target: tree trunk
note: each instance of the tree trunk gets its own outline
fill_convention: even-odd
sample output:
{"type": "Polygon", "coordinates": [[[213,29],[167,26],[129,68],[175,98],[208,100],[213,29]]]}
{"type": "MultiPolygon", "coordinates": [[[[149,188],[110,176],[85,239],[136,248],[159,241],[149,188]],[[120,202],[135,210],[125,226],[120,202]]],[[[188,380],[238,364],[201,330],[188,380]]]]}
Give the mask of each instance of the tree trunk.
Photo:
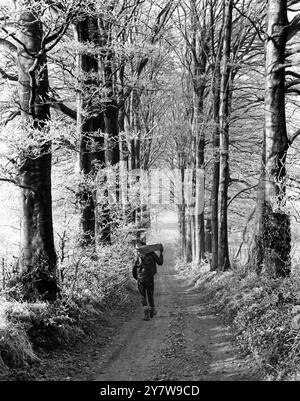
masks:
{"type": "Polygon", "coordinates": [[[231,68],[229,64],[231,43],[232,17],[232,13],[233,5],[232,0],[226,0],[225,3],[224,29],[223,42],[223,54],[221,72],[220,108],[220,166],[219,201],[220,210],[219,235],[218,268],[224,271],[230,268],[228,241],[227,212],[228,193],[229,173],[229,106],[229,92],[231,68]]]}
{"type": "Polygon", "coordinates": [[[116,72],[114,66],[114,54],[111,41],[111,26],[109,21],[107,22],[101,18],[99,20],[100,36],[101,40],[100,42],[101,50],[100,57],[102,69],[105,94],[105,98],[102,103],[104,116],[105,130],[108,139],[106,153],[106,164],[116,165],[120,161],[119,138],[119,114],[117,98],[116,84],[116,72]]]}
{"type": "Polygon", "coordinates": [[[180,252],[182,260],[185,260],[185,250],[186,246],[185,241],[186,241],[185,222],[185,212],[183,204],[179,205],[178,206],[178,214],[179,230],[181,253],[180,252]]]}
{"type": "Polygon", "coordinates": [[[188,263],[192,262],[193,258],[192,247],[192,224],[191,217],[192,217],[189,213],[186,217],[186,248],[185,252],[186,258],[186,262],[188,263]]]}
{"type": "Polygon", "coordinates": [[[187,238],[187,234],[186,213],[186,204],[184,186],[185,174],[185,170],[183,166],[180,170],[181,182],[181,203],[180,207],[181,221],[182,226],[181,233],[181,242],[182,254],[183,260],[186,260],[187,238]]]}
{"type": "MultiPolygon", "coordinates": [[[[98,169],[97,163],[103,165],[105,160],[103,148],[104,144],[103,137],[99,135],[99,131],[104,131],[104,119],[96,99],[91,94],[92,89],[97,87],[99,83],[94,77],[98,72],[98,61],[96,56],[92,56],[85,54],[78,54],[78,67],[79,77],[77,97],[77,133],[80,140],[80,169],[86,177],[95,178],[98,169]],[[80,75],[84,75],[82,79],[80,75]]],[[[95,246],[96,232],[96,215],[98,215],[96,208],[97,201],[95,192],[89,188],[84,185],[79,190],[81,209],[81,224],[82,234],[81,245],[86,246],[95,246]]],[[[86,18],[77,24],[77,39],[79,43],[84,43],[99,44],[97,20],[92,18],[86,18]]]]}
{"type": "Polygon", "coordinates": [[[212,255],[211,270],[217,270],[218,266],[218,262],[219,232],[218,234],[219,226],[219,221],[218,216],[219,210],[218,205],[219,187],[220,165],[219,140],[219,103],[220,98],[219,93],[220,89],[219,88],[220,81],[219,80],[220,76],[217,65],[215,71],[215,79],[213,91],[213,98],[214,96],[213,105],[214,125],[212,138],[213,148],[213,160],[212,179],[211,202],[211,231],[212,251],[212,255]]]}
{"type": "Polygon", "coordinates": [[[184,174],[184,189],[185,193],[186,215],[186,251],[185,249],[187,263],[192,262],[193,258],[193,236],[194,232],[193,227],[193,221],[192,221],[194,213],[194,208],[193,201],[194,203],[193,194],[193,174],[194,170],[190,168],[186,168],[184,174]]]}
{"type": "MultiPolygon", "coordinates": [[[[191,201],[189,204],[189,212],[191,228],[191,240],[192,256],[192,260],[196,262],[196,228],[197,230],[196,223],[196,210],[195,206],[196,200],[196,170],[197,169],[193,168],[192,173],[192,179],[191,183],[192,187],[192,194],[191,201]]],[[[196,138],[195,138],[194,149],[196,149],[196,138]]]]}
{"type": "Polygon", "coordinates": [[[191,224],[192,242],[192,260],[195,261],[197,260],[196,253],[196,217],[194,211],[191,216],[191,224]]]}
{"type": "MultiPolygon", "coordinates": [[[[141,165],[141,142],[140,138],[141,134],[140,111],[140,93],[138,93],[137,89],[134,89],[132,93],[133,95],[133,127],[132,127],[135,134],[135,163],[136,169],[140,169],[141,165]]],[[[137,197],[136,201],[137,205],[135,211],[135,223],[140,225],[141,221],[140,195],[140,177],[136,175],[135,185],[139,188],[137,193],[137,197]]]]}
{"type": "Polygon", "coordinates": [[[27,149],[23,157],[22,164],[20,168],[22,204],[22,233],[20,261],[25,298],[30,300],[34,299],[39,295],[51,301],[56,298],[58,291],[56,276],[56,254],[54,246],[52,211],[51,180],[51,144],[47,138],[47,123],[50,118],[49,105],[46,101],[49,87],[46,55],[42,51],[42,25],[31,11],[23,11],[19,20],[20,29],[18,38],[23,45],[18,45],[19,87],[19,94],[22,120],[24,129],[30,138],[32,129],[39,133],[38,143],[27,149]]]}
{"type": "Polygon", "coordinates": [[[220,119],[219,115],[220,107],[220,90],[221,76],[220,72],[221,50],[220,43],[217,48],[217,53],[214,57],[214,64],[213,89],[213,121],[214,125],[212,135],[213,157],[212,179],[211,200],[210,198],[211,216],[211,270],[217,270],[218,268],[219,231],[219,205],[218,201],[219,195],[220,167],[220,119]]]}
{"type": "MultiPolygon", "coordinates": [[[[102,74],[104,84],[105,98],[102,103],[102,107],[104,119],[104,123],[106,138],[105,160],[106,166],[112,165],[117,167],[115,171],[116,183],[116,202],[118,203],[120,199],[119,183],[120,175],[120,169],[118,165],[120,161],[119,134],[119,112],[118,107],[116,85],[116,73],[114,67],[114,54],[111,41],[111,23],[99,18],[100,45],[101,51],[100,55],[102,74]]],[[[102,212],[102,232],[100,237],[101,243],[111,243],[111,235],[113,227],[113,221],[111,217],[112,209],[108,199],[107,203],[103,205],[102,212]]],[[[105,197],[109,194],[105,193],[105,197]]]]}
{"type": "Polygon", "coordinates": [[[266,44],[266,67],[265,78],[266,82],[265,103],[265,127],[266,149],[265,184],[264,188],[265,198],[263,213],[263,244],[266,269],[275,277],[286,276],[290,271],[290,253],[291,245],[290,222],[289,217],[286,212],[286,156],[289,145],[287,135],[285,109],[285,71],[284,67],[287,36],[287,27],[289,23],[287,16],[287,0],[270,0],[268,4],[267,19],[267,31],[269,38],[266,44]]]}
{"type": "MultiPolygon", "coordinates": [[[[133,90],[130,95],[129,114],[129,125],[128,129],[131,137],[133,129],[134,125],[134,101],[135,91],[133,90]]],[[[137,159],[136,154],[136,143],[135,138],[130,138],[130,170],[132,171],[136,169],[137,167],[136,163],[137,159]]],[[[136,209],[134,205],[134,201],[130,205],[130,210],[128,222],[134,224],[136,220],[136,209]]],[[[133,175],[130,178],[129,185],[129,189],[130,191],[132,186],[133,188],[135,184],[135,178],[133,175]]]]}
{"type": "Polygon", "coordinates": [[[205,253],[210,254],[211,254],[212,250],[211,232],[211,219],[208,218],[206,223],[205,232],[205,253]]]}
{"type": "Polygon", "coordinates": [[[264,136],[262,156],[261,172],[259,181],[259,185],[257,191],[257,196],[255,210],[255,215],[254,222],[253,233],[249,249],[248,263],[250,267],[255,269],[258,274],[261,272],[264,258],[263,237],[263,215],[265,195],[264,186],[265,188],[265,158],[266,154],[265,139],[265,131],[264,136]]]}
{"type": "Polygon", "coordinates": [[[193,59],[193,68],[192,72],[193,88],[193,114],[192,129],[195,142],[195,165],[196,169],[195,180],[195,244],[194,258],[197,264],[204,258],[205,246],[204,210],[202,207],[204,194],[201,185],[202,177],[198,174],[199,170],[204,168],[205,157],[205,139],[204,130],[202,125],[203,117],[203,102],[205,87],[205,74],[207,62],[207,55],[209,51],[207,44],[205,24],[206,15],[203,16],[203,26],[199,25],[197,8],[195,0],[190,0],[191,14],[192,36],[191,42],[193,59]]]}
{"type": "Polygon", "coordinates": [[[194,209],[195,211],[194,216],[195,238],[195,244],[194,259],[198,264],[204,258],[205,244],[205,237],[204,214],[203,200],[204,196],[202,182],[202,178],[200,173],[201,169],[203,172],[204,163],[204,159],[205,141],[204,132],[200,126],[200,119],[202,119],[202,112],[203,114],[202,106],[203,102],[202,97],[203,97],[204,87],[199,97],[199,90],[194,99],[195,104],[194,111],[194,130],[196,141],[196,147],[195,145],[196,153],[196,168],[194,180],[195,188],[195,205],[194,209]]]}

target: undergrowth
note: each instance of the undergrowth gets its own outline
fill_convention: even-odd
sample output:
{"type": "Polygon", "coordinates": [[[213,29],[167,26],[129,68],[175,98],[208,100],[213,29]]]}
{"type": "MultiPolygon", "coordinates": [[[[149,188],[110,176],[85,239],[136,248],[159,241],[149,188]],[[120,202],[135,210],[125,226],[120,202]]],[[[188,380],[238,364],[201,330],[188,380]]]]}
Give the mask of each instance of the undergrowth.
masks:
{"type": "Polygon", "coordinates": [[[40,349],[53,349],[61,347],[72,346],[79,341],[90,338],[96,334],[99,329],[107,324],[107,312],[127,302],[135,287],[131,274],[131,268],[134,256],[134,251],[129,242],[120,237],[113,245],[102,248],[97,254],[87,249],[75,249],[72,256],[59,266],[59,274],[61,291],[58,299],[52,303],[42,301],[32,302],[20,301],[20,294],[16,297],[18,301],[14,298],[19,289],[18,287],[3,291],[0,300],[0,372],[10,368],[23,368],[31,363],[39,360],[35,353],[40,349]]]}
{"type": "Polygon", "coordinates": [[[300,380],[300,325],[295,327],[292,321],[300,317],[300,293],[300,275],[295,273],[289,277],[282,279],[272,279],[268,276],[263,274],[259,276],[243,267],[239,267],[224,273],[210,272],[207,265],[200,267],[190,265],[186,267],[181,261],[176,268],[187,276],[193,285],[204,288],[212,300],[215,307],[227,324],[231,325],[236,335],[237,342],[243,351],[253,355],[262,373],[265,380],[300,380]]]}

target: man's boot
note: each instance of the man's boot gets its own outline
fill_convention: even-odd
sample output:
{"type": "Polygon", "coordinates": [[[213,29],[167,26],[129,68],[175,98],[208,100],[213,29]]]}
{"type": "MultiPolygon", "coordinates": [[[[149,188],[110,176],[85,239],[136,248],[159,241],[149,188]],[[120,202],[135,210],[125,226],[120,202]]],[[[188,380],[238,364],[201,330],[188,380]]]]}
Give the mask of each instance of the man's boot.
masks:
{"type": "Polygon", "coordinates": [[[155,307],[151,307],[150,310],[150,318],[153,318],[157,313],[157,309],[156,311],[155,307]]]}
{"type": "Polygon", "coordinates": [[[149,306],[144,306],[144,319],[145,321],[149,321],[150,319],[150,311],[148,307],[149,306]]]}

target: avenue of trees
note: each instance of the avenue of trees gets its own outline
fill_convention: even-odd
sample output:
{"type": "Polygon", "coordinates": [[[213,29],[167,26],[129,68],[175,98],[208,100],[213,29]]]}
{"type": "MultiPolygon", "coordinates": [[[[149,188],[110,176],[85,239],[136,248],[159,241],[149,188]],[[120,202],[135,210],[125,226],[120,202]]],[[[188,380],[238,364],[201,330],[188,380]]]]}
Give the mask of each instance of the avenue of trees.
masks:
{"type": "Polygon", "coordinates": [[[0,184],[19,188],[21,199],[21,230],[17,268],[26,299],[34,299],[39,295],[50,301],[56,299],[58,293],[57,270],[59,263],[58,246],[65,245],[65,237],[56,238],[54,228],[56,218],[61,224],[67,215],[78,217],[67,233],[83,251],[91,252],[96,259],[98,250],[113,243],[117,230],[137,230],[147,224],[151,207],[143,204],[139,198],[139,175],[125,184],[128,191],[135,191],[136,197],[123,200],[121,180],[123,171],[141,170],[146,172],[154,168],[179,169],[183,183],[188,170],[192,172],[190,183],[192,199],[183,198],[178,207],[181,253],[185,261],[199,263],[208,259],[212,270],[226,271],[231,267],[230,246],[235,249],[236,257],[246,246],[249,267],[259,274],[263,268],[273,277],[284,277],[291,272],[292,227],[289,188],[293,191],[293,202],[297,205],[297,139],[300,133],[297,120],[300,77],[297,40],[300,29],[300,2],[292,0],[183,0],[174,1],[142,0],[63,0],[18,0],[0,2],[0,53],[1,113],[0,184]],[[109,170],[116,175],[116,198],[113,203],[109,195],[109,170]],[[201,171],[205,178],[205,191],[200,191],[201,171]]]}

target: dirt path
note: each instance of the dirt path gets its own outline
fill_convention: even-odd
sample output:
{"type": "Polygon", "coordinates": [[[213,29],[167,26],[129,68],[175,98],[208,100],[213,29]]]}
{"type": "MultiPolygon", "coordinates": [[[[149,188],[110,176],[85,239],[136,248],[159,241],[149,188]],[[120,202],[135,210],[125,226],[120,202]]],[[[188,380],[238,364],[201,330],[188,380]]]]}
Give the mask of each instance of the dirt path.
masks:
{"type": "Polygon", "coordinates": [[[174,266],[175,247],[171,242],[165,245],[165,261],[156,277],[155,290],[155,296],[158,313],[156,317],[147,322],[142,319],[143,314],[142,307],[138,307],[131,320],[123,324],[113,343],[109,345],[102,355],[101,362],[95,370],[94,380],[101,381],[128,381],[137,380],[141,381],[156,380],[170,381],[181,380],[191,381],[196,380],[229,380],[233,381],[244,380],[257,380],[257,376],[248,361],[240,357],[230,332],[211,311],[211,307],[200,292],[199,288],[196,290],[186,284],[176,273],[174,266]]]}

